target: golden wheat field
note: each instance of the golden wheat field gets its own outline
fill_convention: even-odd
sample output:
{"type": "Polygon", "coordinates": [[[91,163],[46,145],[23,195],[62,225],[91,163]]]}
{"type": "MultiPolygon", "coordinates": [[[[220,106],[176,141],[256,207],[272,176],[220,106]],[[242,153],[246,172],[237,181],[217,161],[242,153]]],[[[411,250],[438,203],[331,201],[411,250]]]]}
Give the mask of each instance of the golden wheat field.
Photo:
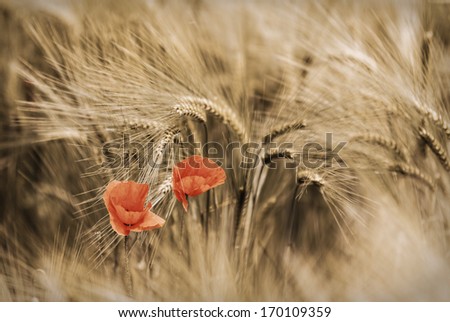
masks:
{"type": "Polygon", "coordinates": [[[115,0],[0,0],[0,301],[450,301],[450,3],[445,1],[325,1],[115,0]],[[202,169],[179,167],[194,158],[208,160],[202,169]]]}

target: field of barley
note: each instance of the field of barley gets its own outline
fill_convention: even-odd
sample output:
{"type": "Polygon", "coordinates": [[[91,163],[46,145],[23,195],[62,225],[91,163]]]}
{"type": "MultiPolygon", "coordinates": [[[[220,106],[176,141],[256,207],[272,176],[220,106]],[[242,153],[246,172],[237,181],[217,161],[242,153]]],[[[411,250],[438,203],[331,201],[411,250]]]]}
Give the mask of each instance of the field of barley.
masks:
{"type": "Polygon", "coordinates": [[[254,0],[166,0],[0,0],[0,301],[450,301],[450,1],[254,0]],[[200,169],[179,170],[181,163],[197,158],[208,162],[200,169]]]}

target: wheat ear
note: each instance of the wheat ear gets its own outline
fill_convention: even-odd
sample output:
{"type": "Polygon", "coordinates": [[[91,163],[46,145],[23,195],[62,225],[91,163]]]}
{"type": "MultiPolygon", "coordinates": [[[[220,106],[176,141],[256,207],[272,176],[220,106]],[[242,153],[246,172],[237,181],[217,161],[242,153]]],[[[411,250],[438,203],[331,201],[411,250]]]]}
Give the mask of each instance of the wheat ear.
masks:
{"type": "Polygon", "coordinates": [[[206,114],[205,112],[198,103],[182,99],[180,103],[174,105],[173,107],[178,114],[182,116],[187,116],[192,118],[200,122],[205,124],[206,122],[206,114]]]}
{"type": "Polygon", "coordinates": [[[319,187],[323,186],[325,182],[322,176],[314,172],[306,170],[298,170],[297,173],[296,180],[298,185],[308,185],[311,183],[319,187]]]}
{"type": "Polygon", "coordinates": [[[172,190],[172,174],[168,174],[170,175],[167,175],[166,179],[162,182],[158,188],[158,192],[164,195],[168,193],[172,190]]]}
{"type": "MultiPolygon", "coordinates": [[[[216,117],[221,120],[224,124],[230,127],[236,134],[242,142],[246,142],[246,141],[249,136],[244,125],[240,122],[240,118],[229,108],[223,105],[220,105],[208,99],[188,96],[180,98],[180,103],[174,106],[178,113],[196,113],[190,116],[196,117],[201,116],[200,112],[205,111],[216,117]]],[[[206,122],[206,117],[204,117],[204,122],[206,122]]]]}
{"type": "Polygon", "coordinates": [[[289,149],[274,149],[267,153],[266,153],[263,160],[265,165],[270,164],[272,160],[281,159],[286,159],[293,160],[295,152],[289,149]]]}
{"type": "Polygon", "coordinates": [[[159,130],[164,129],[164,128],[160,122],[148,120],[136,119],[132,118],[134,119],[125,119],[124,124],[127,128],[140,130],[141,129],[150,129],[159,130]]]}
{"type": "Polygon", "coordinates": [[[280,136],[295,130],[303,129],[306,125],[305,121],[303,120],[297,120],[297,121],[286,123],[280,126],[274,128],[266,135],[263,138],[264,143],[267,143],[280,136]]]}
{"type": "Polygon", "coordinates": [[[446,152],[444,148],[436,139],[433,135],[423,128],[421,126],[419,129],[419,133],[421,137],[424,141],[430,148],[433,153],[437,156],[442,165],[446,170],[446,171],[450,171],[450,164],[447,153],[446,152]]]}
{"type": "Polygon", "coordinates": [[[403,149],[399,147],[399,144],[395,141],[387,137],[381,135],[375,134],[364,134],[360,135],[356,135],[349,140],[354,141],[360,141],[367,142],[369,143],[378,145],[389,149],[396,153],[399,156],[404,160],[407,160],[406,153],[403,149]]]}
{"type": "Polygon", "coordinates": [[[157,160],[161,160],[160,159],[164,153],[164,151],[168,144],[169,144],[174,141],[175,136],[181,132],[181,130],[177,127],[172,127],[164,130],[163,136],[158,144],[155,149],[155,153],[157,157],[157,160]]]}
{"type": "Polygon", "coordinates": [[[418,168],[405,163],[396,163],[389,166],[389,170],[406,176],[410,176],[414,178],[418,179],[426,183],[429,188],[434,191],[435,189],[435,183],[433,179],[429,176],[425,174],[419,169],[418,168]]]}
{"type": "Polygon", "coordinates": [[[449,124],[445,121],[441,115],[430,109],[428,109],[424,111],[425,116],[433,123],[444,132],[448,140],[449,138],[450,140],[450,128],[449,124]]]}

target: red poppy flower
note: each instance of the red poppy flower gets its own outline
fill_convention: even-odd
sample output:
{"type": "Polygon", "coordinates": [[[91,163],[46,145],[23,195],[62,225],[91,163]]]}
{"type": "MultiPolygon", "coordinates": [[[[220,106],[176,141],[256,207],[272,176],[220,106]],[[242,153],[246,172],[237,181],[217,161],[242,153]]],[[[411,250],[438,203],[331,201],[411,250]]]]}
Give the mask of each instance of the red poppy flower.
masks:
{"type": "Polygon", "coordinates": [[[127,236],[130,231],[140,232],[144,230],[149,230],[159,228],[164,225],[165,220],[150,211],[151,206],[150,202],[144,207],[145,200],[150,187],[146,184],[141,184],[131,181],[111,181],[108,185],[104,194],[103,199],[109,212],[111,227],[120,235],[127,236]]]}
{"type": "Polygon", "coordinates": [[[187,211],[188,203],[186,196],[196,196],[225,182],[226,176],[225,171],[213,161],[207,158],[205,158],[199,155],[194,155],[176,164],[173,170],[173,179],[172,184],[174,193],[177,199],[182,203],[185,210],[187,211]]]}

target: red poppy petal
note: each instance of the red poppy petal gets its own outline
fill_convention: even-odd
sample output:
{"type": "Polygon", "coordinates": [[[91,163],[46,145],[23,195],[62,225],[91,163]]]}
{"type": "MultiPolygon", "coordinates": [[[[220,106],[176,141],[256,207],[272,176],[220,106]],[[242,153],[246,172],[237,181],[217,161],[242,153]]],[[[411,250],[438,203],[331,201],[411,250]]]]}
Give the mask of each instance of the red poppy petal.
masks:
{"type": "Polygon", "coordinates": [[[134,182],[131,181],[127,182],[121,182],[118,184],[114,185],[109,194],[110,199],[114,205],[121,205],[125,209],[129,211],[144,211],[144,206],[145,200],[149,190],[149,186],[146,184],[141,184],[134,182]]]}
{"type": "Polygon", "coordinates": [[[128,236],[130,231],[127,226],[126,226],[114,217],[112,216],[110,216],[110,223],[114,231],[116,231],[117,234],[125,236],[128,236]]]}
{"type": "Polygon", "coordinates": [[[180,185],[185,193],[190,196],[195,196],[207,191],[215,187],[224,183],[226,178],[223,169],[219,168],[223,171],[223,175],[217,175],[210,177],[194,176],[190,176],[186,177],[181,180],[180,185]]]}
{"type": "Polygon", "coordinates": [[[132,225],[139,223],[143,218],[145,215],[146,211],[128,211],[121,206],[120,205],[116,205],[115,207],[117,211],[117,217],[123,224],[132,225]]]}
{"type": "Polygon", "coordinates": [[[213,188],[224,183],[226,179],[226,175],[224,170],[220,167],[215,169],[210,169],[210,170],[206,179],[210,187],[213,188]]]}
{"type": "Polygon", "coordinates": [[[152,211],[147,211],[144,216],[144,218],[142,222],[138,225],[137,226],[132,228],[131,230],[136,232],[140,232],[144,230],[149,230],[153,229],[160,228],[165,224],[165,220],[157,215],[151,212],[152,211]]]}
{"type": "Polygon", "coordinates": [[[187,176],[189,177],[185,177],[181,180],[180,185],[182,187],[182,191],[186,194],[190,196],[195,196],[200,194],[210,189],[210,187],[207,183],[205,178],[200,176],[187,176]]]}
{"type": "Polygon", "coordinates": [[[202,161],[203,157],[195,155],[185,159],[176,164],[175,168],[179,171],[179,176],[180,178],[192,175],[196,175],[199,169],[205,168],[202,161]]]}
{"type": "Polygon", "coordinates": [[[176,165],[173,169],[172,180],[173,178],[172,183],[174,184],[180,180],[181,180],[182,176],[182,169],[181,169],[176,165]]]}
{"type": "Polygon", "coordinates": [[[193,156],[189,157],[176,164],[173,170],[173,190],[177,199],[183,203],[185,210],[187,210],[188,203],[185,195],[195,196],[207,191],[225,182],[226,176],[225,171],[213,161],[198,155],[193,156]]]}
{"type": "Polygon", "coordinates": [[[109,213],[115,213],[115,209],[114,206],[111,201],[111,191],[116,187],[122,183],[119,181],[113,181],[109,183],[103,196],[103,199],[109,213]]]}
{"type": "Polygon", "coordinates": [[[182,202],[184,208],[187,212],[188,205],[188,202],[186,198],[186,194],[182,191],[174,188],[173,193],[174,191],[175,197],[176,197],[178,201],[182,202]]]}

